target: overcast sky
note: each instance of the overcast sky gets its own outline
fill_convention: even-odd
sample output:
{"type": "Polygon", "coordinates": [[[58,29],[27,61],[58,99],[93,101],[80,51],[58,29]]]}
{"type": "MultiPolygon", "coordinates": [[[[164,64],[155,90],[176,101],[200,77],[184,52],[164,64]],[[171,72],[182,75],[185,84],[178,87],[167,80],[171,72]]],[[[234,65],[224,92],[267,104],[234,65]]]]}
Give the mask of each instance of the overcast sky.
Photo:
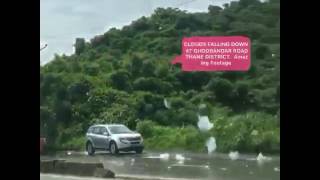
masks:
{"type": "Polygon", "coordinates": [[[221,6],[226,3],[230,2],[230,0],[40,0],[40,47],[47,43],[48,47],[40,53],[41,65],[51,60],[52,60],[54,54],[69,54],[73,53],[73,44],[76,37],[82,37],[87,39],[90,39],[96,35],[102,34],[112,27],[120,28],[124,25],[127,25],[142,16],[150,16],[156,7],[175,7],[192,12],[206,12],[209,5],[211,4],[221,6]]]}

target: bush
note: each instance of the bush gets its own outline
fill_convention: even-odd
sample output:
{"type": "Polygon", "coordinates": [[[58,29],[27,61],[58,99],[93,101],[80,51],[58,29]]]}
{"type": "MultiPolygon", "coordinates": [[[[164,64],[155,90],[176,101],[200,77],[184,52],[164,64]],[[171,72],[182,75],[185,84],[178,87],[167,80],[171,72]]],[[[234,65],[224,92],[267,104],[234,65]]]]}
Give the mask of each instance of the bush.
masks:
{"type": "Polygon", "coordinates": [[[141,121],[137,123],[136,129],[144,138],[148,138],[153,136],[154,130],[153,132],[153,127],[157,124],[149,120],[143,120],[145,121],[141,121]]]}
{"type": "Polygon", "coordinates": [[[145,129],[138,132],[146,131],[150,131],[148,133],[152,134],[152,136],[146,137],[144,135],[145,141],[145,146],[150,149],[158,150],[173,149],[182,149],[197,152],[203,151],[205,147],[205,142],[208,136],[199,132],[198,129],[193,126],[188,126],[184,128],[176,127],[175,128],[171,127],[167,127],[156,125],[150,121],[146,121],[141,124],[139,122],[139,129],[145,129]],[[151,126],[154,128],[147,128],[151,126]]]}
{"type": "Polygon", "coordinates": [[[232,150],[236,150],[244,152],[275,152],[279,151],[280,141],[280,130],[277,124],[277,118],[271,115],[263,113],[252,113],[254,112],[240,115],[233,116],[228,118],[221,118],[215,119],[214,123],[214,127],[211,131],[217,140],[217,151],[227,152],[232,150]]]}
{"type": "Polygon", "coordinates": [[[57,149],[64,150],[75,150],[80,151],[78,150],[83,150],[85,149],[85,145],[86,141],[85,143],[86,140],[84,136],[79,136],[81,137],[73,137],[69,140],[66,142],[60,145],[62,146],[58,147],[57,148],[57,149]]]}

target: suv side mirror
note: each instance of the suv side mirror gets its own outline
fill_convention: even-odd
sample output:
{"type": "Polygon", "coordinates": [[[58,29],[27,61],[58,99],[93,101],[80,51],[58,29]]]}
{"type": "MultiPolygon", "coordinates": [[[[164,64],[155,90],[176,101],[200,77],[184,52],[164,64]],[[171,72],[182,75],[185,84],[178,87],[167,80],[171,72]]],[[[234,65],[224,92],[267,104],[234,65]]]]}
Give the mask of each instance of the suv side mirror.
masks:
{"type": "Polygon", "coordinates": [[[108,132],[104,132],[103,135],[105,136],[109,136],[109,133],[108,132]]]}

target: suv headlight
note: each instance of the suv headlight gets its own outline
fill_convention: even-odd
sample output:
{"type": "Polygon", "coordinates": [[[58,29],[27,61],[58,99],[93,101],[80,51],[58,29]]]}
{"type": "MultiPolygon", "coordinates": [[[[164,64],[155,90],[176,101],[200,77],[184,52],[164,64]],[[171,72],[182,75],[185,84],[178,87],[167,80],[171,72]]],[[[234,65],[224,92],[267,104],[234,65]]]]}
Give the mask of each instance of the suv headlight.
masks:
{"type": "Polygon", "coordinates": [[[128,138],[119,138],[120,142],[125,143],[123,144],[128,144],[130,142],[126,139],[128,138]]]}

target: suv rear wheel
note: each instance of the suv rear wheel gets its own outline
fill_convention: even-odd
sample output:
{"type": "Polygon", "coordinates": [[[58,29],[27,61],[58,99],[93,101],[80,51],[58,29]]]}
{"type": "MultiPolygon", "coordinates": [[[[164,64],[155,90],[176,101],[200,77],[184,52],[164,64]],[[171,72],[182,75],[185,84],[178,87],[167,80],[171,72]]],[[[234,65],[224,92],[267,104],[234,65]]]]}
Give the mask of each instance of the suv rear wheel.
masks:
{"type": "Polygon", "coordinates": [[[86,148],[88,155],[91,155],[89,156],[94,155],[95,151],[95,149],[92,144],[91,142],[88,142],[86,146],[86,148]]]}
{"type": "Polygon", "coordinates": [[[110,149],[109,147],[111,154],[115,154],[114,155],[119,153],[118,147],[117,146],[115,142],[113,140],[110,144],[110,149]]]}

